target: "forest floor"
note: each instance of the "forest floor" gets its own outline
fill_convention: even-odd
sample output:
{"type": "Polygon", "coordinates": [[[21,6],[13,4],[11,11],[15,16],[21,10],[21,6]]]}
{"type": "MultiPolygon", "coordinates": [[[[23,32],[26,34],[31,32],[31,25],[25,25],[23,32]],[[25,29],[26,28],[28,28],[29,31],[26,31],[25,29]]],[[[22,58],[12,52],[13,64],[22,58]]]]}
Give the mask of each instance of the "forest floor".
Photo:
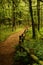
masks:
{"type": "Polygon", "coordinates": [[[13,54],[15,50],[15,46],[18,45],[19,41],[19,36],[24,32],[25,28],[22,28],[24,29],[20,31],[15,33],[16,34],[13,34],[7,38],[4,42],[0,43],[0,65],[12,65],[13,63],[13,54]]]}

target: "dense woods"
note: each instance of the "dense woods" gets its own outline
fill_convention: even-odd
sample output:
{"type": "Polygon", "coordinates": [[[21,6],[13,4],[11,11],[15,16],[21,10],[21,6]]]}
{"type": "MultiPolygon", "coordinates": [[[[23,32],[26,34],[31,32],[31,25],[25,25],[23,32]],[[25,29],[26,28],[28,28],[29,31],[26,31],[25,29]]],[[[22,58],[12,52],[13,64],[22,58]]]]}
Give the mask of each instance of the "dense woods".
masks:
{"type": "MultiPolygon", "coordinates": [[[[19,43],[16,45],[12,47],[17,49],[15,51],[13,54],[13,62],[14,60],[13,65],[21,65],[19,64],[24,65],[43,65],[43,0],[0,0],[0,45],[1,43],[0,47],[4,45],[4,42],[6,46],[7,46],[5,42],[7,39],[8,47],[9,45],[8,50],[10,46],[9,43],[14,44],[15,44],[17,43],[13,41],[15,40],[16,41],[19,43]],[[17,39],[14,38],[19,37],[19,42],[18,39],[16,40],[17,39]],[[17,33],[20,31],[23,31],[21,33],[17,33]],[[15,39],[11,42],[9,42],[13,39],[15,39]],[[12,35],[13,37],[9,37],[12,35]],[[21,30],[24,29],[24,31],[21,30]],[[15,35],[16,36],[13,35],[14,33],[15,35]],[[11,40],[9,39],[11,38],[11,40]]],[[[11,63],[10,65],[12,65],[11,63]]],[[[3,50],[2,51],[3,53],[3,50]]],[[[1,51],[0,53],[1,54],[1,51]]],[[[1,58],[1,55],[0,56],[1,58]]]]}

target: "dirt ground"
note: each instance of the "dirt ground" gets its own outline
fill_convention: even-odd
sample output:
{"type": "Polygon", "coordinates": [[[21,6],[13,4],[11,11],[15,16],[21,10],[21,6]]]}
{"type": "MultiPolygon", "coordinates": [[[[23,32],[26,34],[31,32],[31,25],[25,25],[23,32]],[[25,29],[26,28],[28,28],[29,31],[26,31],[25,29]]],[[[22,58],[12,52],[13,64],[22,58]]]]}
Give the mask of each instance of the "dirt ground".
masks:
{"type": "Polygon", "coordinates": [[[19,36],[23,33],[25,29],[24,29],[20,31],[14,34],[13,34],[7,38],[4,42],[0,43],[0,65],[13,65],[13,53],[15,50],[14,46],[16,46],[19,42],[19,36]]]}

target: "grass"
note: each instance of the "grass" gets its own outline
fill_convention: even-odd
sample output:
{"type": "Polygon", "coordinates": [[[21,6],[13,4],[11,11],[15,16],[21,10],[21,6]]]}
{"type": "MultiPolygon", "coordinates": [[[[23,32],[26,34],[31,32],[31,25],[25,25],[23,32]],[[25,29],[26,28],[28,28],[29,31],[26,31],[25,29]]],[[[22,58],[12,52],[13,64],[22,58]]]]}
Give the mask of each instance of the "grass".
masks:
{"type": "Polygon", "coordinates": [[[2,25],[1,24],[0,31],[0,42],[4,41],[5,40],[11,35],[14,33],[15,33],[23,29],[23,27],[22,26],[18,27],[15,31],[15,27],[13,32],[12,29],[12,28],[8,26],[2,25]]]}

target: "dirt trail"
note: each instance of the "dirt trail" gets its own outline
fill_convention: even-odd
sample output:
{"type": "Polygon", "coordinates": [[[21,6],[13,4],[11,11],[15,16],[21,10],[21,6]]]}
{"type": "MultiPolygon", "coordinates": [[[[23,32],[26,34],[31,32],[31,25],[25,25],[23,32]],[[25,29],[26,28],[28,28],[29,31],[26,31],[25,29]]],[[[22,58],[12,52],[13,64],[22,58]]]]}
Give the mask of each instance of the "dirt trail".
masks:
{"type": "Polygon", "coordinates": [[[25,29],[24,29],[14,34],[11,35],[11,37],[10,35],[8,39],[5,39],[7,40],[1,43],[0,44],[0,65],[12,65],[13,63],[13,58],[14,46],[18,44],[19,40],[19,36],[23,33],[25,29]]]}

